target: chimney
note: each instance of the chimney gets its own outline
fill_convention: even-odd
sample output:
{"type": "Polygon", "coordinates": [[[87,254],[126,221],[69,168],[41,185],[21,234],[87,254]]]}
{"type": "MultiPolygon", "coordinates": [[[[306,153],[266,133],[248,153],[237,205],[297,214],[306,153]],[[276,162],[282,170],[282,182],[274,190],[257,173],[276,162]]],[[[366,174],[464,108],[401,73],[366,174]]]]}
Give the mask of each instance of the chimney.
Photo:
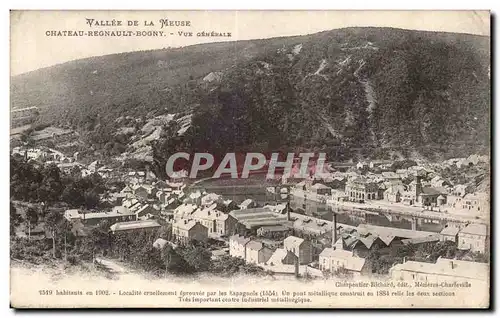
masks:
{"type": "Polygon", "coordinates": [[[453,261],[453,260],[450,261],[451,269],[455,269],[455,265],[453,261]]]}
{"type": "Polygon", "coordinates": [[[289,201],[287,201],[286,206],[287,220],[289,221],[291,220],[290,215],[290,206],[289,201]]]}
{"type": "Polygon", "coordinates": [[[295,270],[295,275],[298,279],[299,275],[299,257],[294,254],[296,253],[293,253],[295,261],[294,260],[295,270]]]}
{"type": "Polygon", "coordinates": [[[337,216],[336,213],[333,213],[333,219],[332,238],[332,247],[334,246],[337,240],[337,219],[336,221],[337,216]]]}

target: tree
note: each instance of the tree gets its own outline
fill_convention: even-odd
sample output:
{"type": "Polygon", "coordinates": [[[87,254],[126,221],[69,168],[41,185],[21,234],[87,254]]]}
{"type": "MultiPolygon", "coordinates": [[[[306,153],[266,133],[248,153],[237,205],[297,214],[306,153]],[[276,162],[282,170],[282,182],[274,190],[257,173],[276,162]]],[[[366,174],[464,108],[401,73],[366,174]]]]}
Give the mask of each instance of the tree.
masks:
{"type": "Polygon", "coordinates": [[[167,244],[162,251],[161,255],[163,260],[165,264],[166,272],[169,273],[173,273],[177,274],[184,273],[192,273],[193,269],[186,261],[171,245],[167,244]]]}
{"type": "Polygon", "coordinates": [[[185,248],[179,248],[180,254],[193,269],[198,272],[207,271],[211,266],[211,253],[205,248],[198,246],[189,245],[185,248]]]}
{"type": "Polygon", "coordinates": [[[30,240],[31,236],[31,229],[38,224],[39,217],[38,213],[34,208],[30,207],[29,207],[26,212],[26,219],[28,230],[28,237],[30,240]]]}
{"type": "Polygon", "coordinates": [[[52,239],[52,250],[53,258],[56,258],[56,231],[62,220],[62,215],[57,211],[53,210],[49,212],[49,213],[45,218],[45,226],[47,230],[51,233],[52,239]]]}
{"type": "Polygon", "coordinates": [[[15,230],[17,226],[21,224],[23,220],[22,216],[17,213],[17,210],[11,201],[10,206],[10,235],[15,235],[15,230]]]}

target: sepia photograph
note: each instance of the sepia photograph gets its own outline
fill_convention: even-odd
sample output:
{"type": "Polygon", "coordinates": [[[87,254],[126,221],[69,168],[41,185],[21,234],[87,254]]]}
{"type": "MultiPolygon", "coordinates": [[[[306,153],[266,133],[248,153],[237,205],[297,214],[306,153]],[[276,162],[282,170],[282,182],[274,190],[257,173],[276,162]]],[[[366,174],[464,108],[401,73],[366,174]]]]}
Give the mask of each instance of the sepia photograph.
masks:
{"type": "Polygon", "coordinates": [[[57,11],[11,10],[10,15],[10,306],[17,309],[61,308],[490,308],[491,52],[490,11],[142,11],[57,11]]]}

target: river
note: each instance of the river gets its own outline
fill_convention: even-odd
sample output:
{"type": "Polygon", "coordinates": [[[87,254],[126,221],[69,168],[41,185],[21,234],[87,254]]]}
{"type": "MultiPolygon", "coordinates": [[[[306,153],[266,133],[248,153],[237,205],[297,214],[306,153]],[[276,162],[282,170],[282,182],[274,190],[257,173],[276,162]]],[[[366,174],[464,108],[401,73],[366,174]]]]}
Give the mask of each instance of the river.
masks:
{"type": "MultiPolygon", "coordinates": [[[[352,210],[340,207],[333,208],[327,204],[304,199],[305,198],[291,196],[290,201],[290,206],[293,212],[331,221],[333,220],[333,214],[337,212],[337,222],[355,226],[365,223],[374,225],[407,229],[411,229],[411,222],[407,219],[392,215],[390,216],[367,213],[354,213],[352,210]]],[[[261,176],[252,176],[248,179],[211,179],[199,183],[197,187],[205,189],[208,192],[213,192],[221,195],[238,203],[242,202],[246,199],[252,199],[260,206],[279,203],[284,201],[280,197],[267,191],[266,188],[278,184],[276,181],[267,181],[261,176]]],[[[433,232],[440,232],[445,226],[445,222],[425,222],[423,221],[417,225],[417,230],[433,232]]]]}

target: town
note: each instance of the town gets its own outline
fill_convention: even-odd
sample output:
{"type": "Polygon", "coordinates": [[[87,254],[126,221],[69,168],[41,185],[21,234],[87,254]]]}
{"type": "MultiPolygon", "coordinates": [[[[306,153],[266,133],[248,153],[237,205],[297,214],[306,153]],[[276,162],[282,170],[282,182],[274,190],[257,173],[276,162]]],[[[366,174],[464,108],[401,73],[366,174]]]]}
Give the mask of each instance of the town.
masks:
{"type": "Polygon", "coordinates": [[[223,262],[237,264],[235,271],[257,272],[265,275],[305,277],[313,279],[333,277],[351,278],[369,276],[440,283],[487,281],[489,270],[489,185],[480,177],[489,174],[489,157],[477,155],[434,163],[410,160],[380,160],[340,163],[327,162],[323,171],[318,174],[313,163],[304,177],[300,164],[294,164],[291,175],[278,175],[271,180],[264,176],[257,184],[266,194],[266,203],[254,198],[250,192],[239,202],[233,198],[213,191],[200,180],[191,180],[187,171],[177,171],[165,179],[159,178],[151,170],[80,158],[77,152],[68,155],[46,146],[23,145],[12,148],[11,158],[12,164],[11,239],[15,240],[13,258],[25,258],[35,252],[23,250],[23,243],[32,246],[46,246],[54,258],[76,259],[86,252],[93,263],[104,264],[122,260],[134,263],[133,249],[147,241],[149,245],[140,260],[149,259],[149,269],[182,273],[187,267],[192,271],[209,270],[209,262],[219,274],[227,270],[223,262]],[[382,226],[367,223],[345,224],[336,220],[343,215],[367,215],[378,215],[382,217],[409,220],[410,228],[382,226]],[[294,198],[306,202],[316,202],[334,211],[331,221],[292,207],[289,201],[294,198]],[[439,230],[421,230],[424,223],[443,224],[439,230]],[[80,201],[76,201],[77,186],[87,187],[80,201]],[[156,257],[162,258],[168,249],[167,264],[155,264],[156,257]],[[44,172],[37,182],[34,171],[50,171],[50,181],[44,172]],[[21,193],[35,193],[37,198],[23,198],[21,193]],[[464,181],[477,179],[479,184],[473,185],[464,181]],[[59,189],[65,181],[68,185],[64,190],[59,189]],[[60,191],[52,197],[51,191],[60,191]],[[173,265],[175,256],[180,260],[173,265]],[[43,189],[48,182],[50,189],[43,189]]]}

